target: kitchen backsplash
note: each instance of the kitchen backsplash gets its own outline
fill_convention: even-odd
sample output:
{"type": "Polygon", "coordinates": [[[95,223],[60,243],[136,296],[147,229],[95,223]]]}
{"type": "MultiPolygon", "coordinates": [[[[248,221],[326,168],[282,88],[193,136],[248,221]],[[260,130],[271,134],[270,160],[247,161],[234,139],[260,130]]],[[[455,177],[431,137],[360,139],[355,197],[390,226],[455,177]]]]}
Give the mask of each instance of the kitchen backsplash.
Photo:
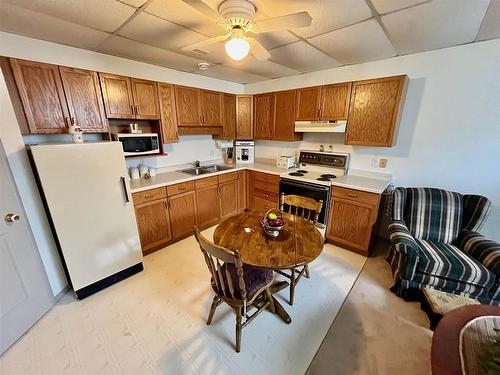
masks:
{"type": "Polygon", "coordinates": [[[159,169],[166,168],[194,162],[196,159],[202,162],[223,159],[223,155],[221,150],[217,148],[215,142],[210,135],[200,135],[198,136],[179,136],[179,143],[164,145],[164,151],[167,155],[163,156],[144,158],[145,159],[136,158],[127,160],[127,166],[130,167],[142,164],[159,169]]]}

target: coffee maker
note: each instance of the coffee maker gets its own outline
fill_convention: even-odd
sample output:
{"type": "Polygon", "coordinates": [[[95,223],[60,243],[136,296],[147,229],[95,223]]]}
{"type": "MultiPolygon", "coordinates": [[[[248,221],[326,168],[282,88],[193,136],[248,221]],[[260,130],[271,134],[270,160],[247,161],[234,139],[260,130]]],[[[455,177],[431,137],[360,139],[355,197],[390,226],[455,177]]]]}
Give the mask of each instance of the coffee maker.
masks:
{"type": "Polygon", "coordinates": [[[255,141],[235,141],[235,152],[236,164],[253,164],[255,160],[255,141]]]}

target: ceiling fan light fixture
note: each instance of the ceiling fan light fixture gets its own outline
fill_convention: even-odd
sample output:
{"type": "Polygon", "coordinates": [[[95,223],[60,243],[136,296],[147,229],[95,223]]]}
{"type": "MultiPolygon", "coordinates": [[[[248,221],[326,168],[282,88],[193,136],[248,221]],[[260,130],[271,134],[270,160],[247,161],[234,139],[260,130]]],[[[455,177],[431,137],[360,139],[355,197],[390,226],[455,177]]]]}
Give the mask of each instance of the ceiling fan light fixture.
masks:
{"type": "Polygon", "coordinates": [[[247,39],[245,38],[244,33],[240,28],[234,28],[232,32],[231,38],[225,43],[225,51],[233,60],[238,61],[244,59],[249,53],[250,49],[250,45],[247,39]]]}

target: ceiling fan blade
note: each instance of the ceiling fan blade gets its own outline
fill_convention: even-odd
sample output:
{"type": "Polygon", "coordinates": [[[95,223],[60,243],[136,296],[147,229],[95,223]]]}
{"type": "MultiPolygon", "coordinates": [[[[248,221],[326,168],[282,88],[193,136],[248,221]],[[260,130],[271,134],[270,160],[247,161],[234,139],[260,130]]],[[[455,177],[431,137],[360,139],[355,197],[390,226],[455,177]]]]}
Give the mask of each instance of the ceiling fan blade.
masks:
{"type": "Polygon", "coordinates": [[[200,42],[199,42],[185,46],[180,49],[183,51],[192,51],[197,49],[201,49],[204,47],[217,43],[217,42],[221,42],[228,38],[231,34],[225,34],[227,35],[216,36],[218,37],[209,38],[200,42]]]}
{"type": "Polygon", "coordinates": [[[201,0],[181,0],[185,3],[195,9],[199,12],[207,17],[212,19],[216,21],[224,22],[225,20],[218,12],[209,6],[203,1],[201,0]]]}
{"type": "Polygon", "coordinates": [[[253,38],[248,38],[251,48],[251,52],[258,60],[263,61],[268,59],[272,56],[271,55],[264,46],[258,42],[258,41],[253,38]]]}
{"type": "Polygon", "coordinates": [[[256,32],[261,33],[280,30],[289,29],[308,26],[312,23],[312,19],[308,12],[300,12],[283,16],[275,17],[255,22],[256,28],[257,28],[256,32]]]}

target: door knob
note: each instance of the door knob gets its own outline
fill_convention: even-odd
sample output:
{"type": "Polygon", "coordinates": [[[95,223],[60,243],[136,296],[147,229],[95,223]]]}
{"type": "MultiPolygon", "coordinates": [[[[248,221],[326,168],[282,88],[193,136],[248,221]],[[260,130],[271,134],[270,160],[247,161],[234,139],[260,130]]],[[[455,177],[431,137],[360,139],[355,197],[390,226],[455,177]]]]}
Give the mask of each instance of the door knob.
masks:
{"type": "Polygon", "coordinates": [[[19,221],[20,219],[20,215],[12,213],[8,213],[4,218],[5,222],[10,223],[14,223],[19,221]]]}

